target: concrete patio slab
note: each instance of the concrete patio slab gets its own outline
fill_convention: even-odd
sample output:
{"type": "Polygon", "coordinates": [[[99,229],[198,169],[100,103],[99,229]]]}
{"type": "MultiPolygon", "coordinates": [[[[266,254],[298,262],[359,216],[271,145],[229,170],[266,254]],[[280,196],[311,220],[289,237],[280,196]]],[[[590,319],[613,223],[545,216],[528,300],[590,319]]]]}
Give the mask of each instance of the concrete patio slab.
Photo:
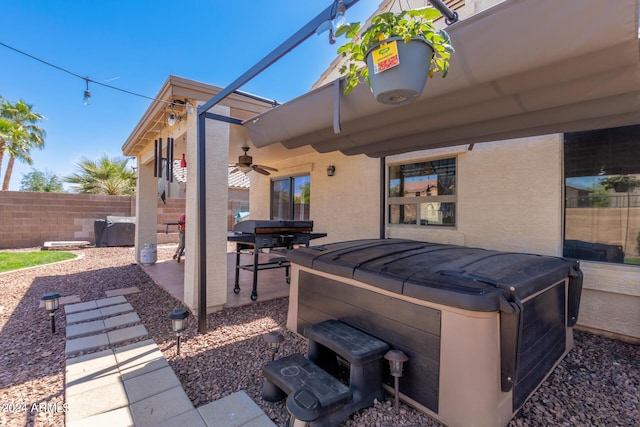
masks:
{"type": "Polygon", "coordinates": [[[125,303],[128,301],[122,296],[114,296],[108,298],[97,300],[95,301],[98,307],[105,307],[107,306],[125,303]]]}
{"type": "Polygon", "coordinates": [[[147,329],[141,324],[115,330],[107,333],[110,344],[115,344],[120,343],[134,339],[143,337],[148,335],[147,329]]]}
{"type": "MultiPolygon", "coordinates": [[[[124,407],[78,420],[66,423],[66,427],[102,427],[106,426],[129,427],[134,427],[133,419],[131,415],[129,407],[124,407]]],[[[189,425],[184,425],[180,427],[185,427],[189,425]]]]}
{"type": "Polygon", "coordinates": [[[199,407],[198,411],[209,427],[231,427],[244,426],[251,422],[256,421],[259,423],[254,426],[264,426],[275,427],[275,424],[269,419],[252,399],[242,390],[233,394],[199,407]],[[266,418],[262,420],[259,420],[262,416],[266,418]]]}
{"type": "Polygon", "coordinates": [[[105,319],[104,322],[105,328],[109,329],[122,326],[129,324],[136,323],[141,321],[140,317],[134,312],[130,312],[130,313],[119,315],[105,319]]]}
{"type": "Polygon", "coordinates": [[[182,387],[178,386],[170,389],[138,402],[131,404],[130,408],[134,421],[136,427],[154,427],[162,421],[187,412],[191,411],[193,407],[192,403],[187,396],[182,387]]]}
{"type": "Polygon", "coordinates": [[[109,297],[132,294],[141,292],[141,291],[137,286],[133,286],[131,287],[124,288],[120,289],[110,290],[105,291],[106,296],[109,297]]]}
{"type": "Polygon", "coordinates": [[[66,317],[67,325],[80,322],[97,319],[104,317],[100,310],[101,309],[93,309],[93,310],[78,312],[79,313],[68,314],[66,317]]]}
{"type": "Polygon", "coordinates": [[[89,301],[87,302],[79,303],[66,305],[64,306],[65,312],[65,314],[70,314],[93,309],[98,308],[98,307],[95,301],[89,301]]]}
{"type": "Polygon", "coordinates": [[[167,367],[153,371],[124,380],[125,389],[130,403],[134,403],[140,401],[160,392],[168,390],[172,388],[181,386],[180,382],[171,367],[167,367]]]}
{"type": "Polygon", "coordinates": [[[107,334],[101,334],[67,340],[65,347],[65,354],[70,355],[78,352],[92,349],[109,345],[109,340],[107,334]]]}
{"type": "Polygon", "coordinates": [[[134,311],[133,307],[128,303],[123,304],[115,305],[102,308],[99,309],[103,317],[106,317],[121,314],[128,312],[134,311]]]}
{"type": "Polygon", "coordinates": [[[93,321],[71,325],[67,325],[66,330],[66,338],[72,338],[79,337],[85,335],[89,335],[104,331],[105,329],[105,325],[104,321],[100,320],[93,321]]]}

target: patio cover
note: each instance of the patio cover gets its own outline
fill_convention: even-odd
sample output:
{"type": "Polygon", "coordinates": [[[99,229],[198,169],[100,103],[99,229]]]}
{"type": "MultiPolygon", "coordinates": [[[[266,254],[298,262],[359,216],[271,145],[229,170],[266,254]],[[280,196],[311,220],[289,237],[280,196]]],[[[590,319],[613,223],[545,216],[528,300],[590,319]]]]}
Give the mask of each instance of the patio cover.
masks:
{"type": "Polygon", "coordinates": [[[640,124],[640,89],[638,23],[639,0],[508,0],[448,27],[456,53],[452,57],[450,73],[446,78],[436,77],[429,80],[422,95],[413,104],[390,106],[377,103],[366,86],[362,84],[346,97],[342,94],[341,81],[330,83],[248,120],[243,123],[255,146],[261,147],[280,142],[289,149],[311,144],[318,152],[340,151],[348,155],[362,154],[378,157],[417,150],[530,136],[640,124]]]}

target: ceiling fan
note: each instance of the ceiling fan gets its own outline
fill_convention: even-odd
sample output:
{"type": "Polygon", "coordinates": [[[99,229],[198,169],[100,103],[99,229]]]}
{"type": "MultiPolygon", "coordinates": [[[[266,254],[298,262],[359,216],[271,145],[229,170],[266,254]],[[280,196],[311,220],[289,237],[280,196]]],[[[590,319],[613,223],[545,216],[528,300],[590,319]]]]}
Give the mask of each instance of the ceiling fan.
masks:
{"type": "Polygon", "coordinates": [[[245,154],[240,155],[237,163],[232,165],[236,167],[230,173],[234,173],[238,171],[242,171],[246,174],[252,170],[264,175],[270,175],[270,171],[278,171],[277,169],[267,166],[255,164],[252,164],[252,156],[249,156],[247,153],[250,147],[246,146],[241,147],[245,154]]]}

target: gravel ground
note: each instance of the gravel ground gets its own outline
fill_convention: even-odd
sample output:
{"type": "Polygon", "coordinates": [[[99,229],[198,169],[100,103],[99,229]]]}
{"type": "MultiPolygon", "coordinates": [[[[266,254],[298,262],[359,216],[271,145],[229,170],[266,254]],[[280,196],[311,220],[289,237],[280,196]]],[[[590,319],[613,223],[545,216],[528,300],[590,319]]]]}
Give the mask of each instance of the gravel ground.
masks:
{"type": "MultiPolygon", "coordinates": [[[[264,403],[260,397],[262,383],[261,368],[269,359],[261,336],[270,330],[279,330],[286,336],[279,356],[306,351],[306,342],[285,329],[288,299],[257,303],[252,306],[225,310],[208,316],[208,334],[198,335],[196,318],[191,316],[179,357],[175,356],[175,339],[169,330],[167,314],[181,304],[160,288],[135,264],[132,248],[93,248],[80,251],[83,257],[77,260],[0,275],[0,404],[0,426],[64,426],[64,317],[62,309],[56,313],[58,332],[52,336],[46,312],[38,307],[42,294],[55,290],[63,295],[79,295],[83,301],[104,298],[106,290],[137,286],[143,292],[126,296],[173,368],[190,398],[198,406],[243,389],[279,427],[286,424],[286,411],[283,404],[264,403]]],[[[576,346],[508,425],[517,426],[639,426],[640,347],[582,332],[575,332],[576,346]]],[[[394,414],[391,395],[387,400],[355,414],[342,424],[347,427],[436,426],[440,424],[402,403],[399,415],[394,414]]],[[[159,259],[170,259],[174,248],[159,248],[159,259]]]]}

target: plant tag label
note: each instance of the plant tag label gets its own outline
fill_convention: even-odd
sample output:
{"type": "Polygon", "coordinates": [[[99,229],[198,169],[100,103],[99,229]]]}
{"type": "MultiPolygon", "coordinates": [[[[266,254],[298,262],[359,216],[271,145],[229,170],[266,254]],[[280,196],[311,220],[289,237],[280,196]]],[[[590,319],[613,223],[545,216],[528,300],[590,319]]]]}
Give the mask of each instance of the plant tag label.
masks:
{"type": "Polygon", "coordinates": [[[377,74],[399,65],[399,59],[397,41],[395,40],[388,43],[382,43],[379,48],[372,52],[373,60],[374,74],[377,74]]]}

